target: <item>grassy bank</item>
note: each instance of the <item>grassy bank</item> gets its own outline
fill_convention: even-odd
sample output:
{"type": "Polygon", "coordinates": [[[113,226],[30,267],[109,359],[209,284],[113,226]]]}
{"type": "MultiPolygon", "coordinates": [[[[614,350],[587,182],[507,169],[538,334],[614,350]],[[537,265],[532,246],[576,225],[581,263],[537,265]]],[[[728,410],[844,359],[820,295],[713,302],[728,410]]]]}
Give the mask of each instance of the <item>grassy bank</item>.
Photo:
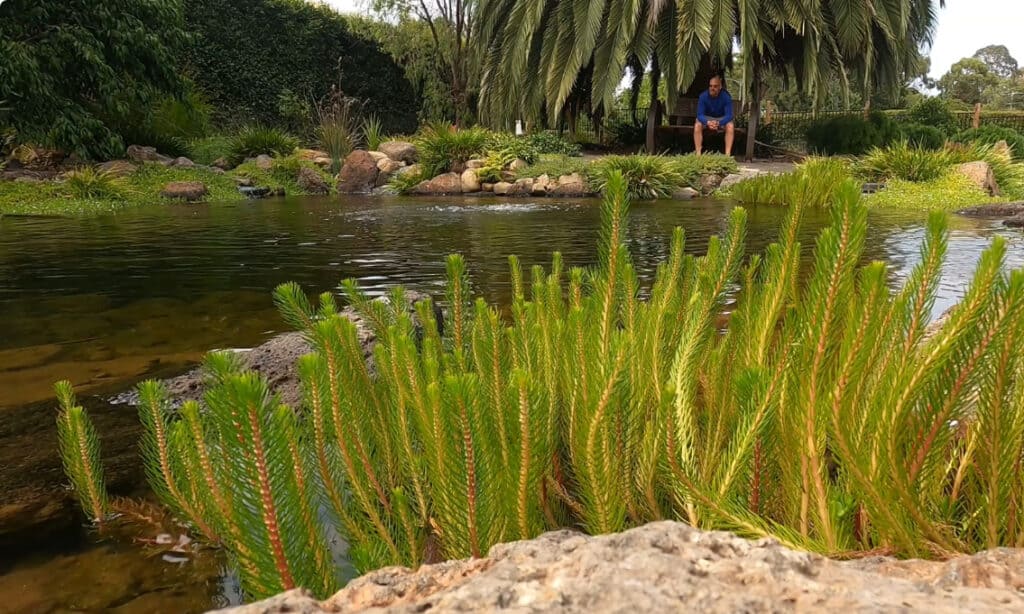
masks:
{"type": "Polygon", "coordinates": [[[78,216],[111,213],[135,207],[164,204],[172,201],[161,196],[164,187],[171,182],[201,182],[208,188],[208,194],[203,201],[215,203],[244,201],[247,197],[238,191],[238,179],[246,178],[254,185],[282,191],[290,195],[307,194],[295,180],[301,168],[314,168],[329,187],[333,184],[331,177],[310,162],[292,156],[276,158],[271,169],[260,169],[252,162],[243,164],[231,171],[220,173],[205,167],[186,168],[168,167],[155,163],[145,163],[123,178],[89,169],[71,172],[59,181],[21,182],[9,181],[0,182],[0,215],[59,215],[78,216]]]}

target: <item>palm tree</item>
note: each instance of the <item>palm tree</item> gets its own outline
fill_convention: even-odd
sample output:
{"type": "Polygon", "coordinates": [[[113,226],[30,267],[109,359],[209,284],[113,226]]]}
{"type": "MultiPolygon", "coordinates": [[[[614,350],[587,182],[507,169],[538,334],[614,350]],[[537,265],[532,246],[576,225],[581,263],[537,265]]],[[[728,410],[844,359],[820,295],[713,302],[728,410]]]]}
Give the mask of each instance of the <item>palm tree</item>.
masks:
{"type": "Polygon", "coordinates": [[[830,76],[839,75],[846,91],[855,86],[867,92],[896,87],[923,45],[930,44],[936,21],[936,0],[895,0],[883,3],[831,0],[479,0],[479,20],[485,56],[481,89],[481,116],[485,121],[501,124],[515,117],[559,116],[578,87],[581,73],[591,74],[590,105],[596,109],[609,107],[628,63],[653,68],[652,88],[665,76],[670,100],[715,68],[729,64],[736,46],[741,50],[744,91],[757,101],[761,79],[770,70],[790,76],[815,100],[822,100],[830,76]]]}

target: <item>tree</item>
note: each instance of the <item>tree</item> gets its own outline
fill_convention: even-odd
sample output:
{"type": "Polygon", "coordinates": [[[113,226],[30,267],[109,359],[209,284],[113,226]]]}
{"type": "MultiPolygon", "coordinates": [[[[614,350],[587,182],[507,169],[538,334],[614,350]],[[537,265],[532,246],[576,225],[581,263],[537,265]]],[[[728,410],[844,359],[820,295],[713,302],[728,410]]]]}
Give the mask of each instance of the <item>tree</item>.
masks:
{"type": "MultiPolygon", "coordinates": [[[[737,45],[743,55],[741,96],[749,96],[756,108],[764,80],[769,74],[792,73],[800,89],[819,102],[829,95],[831,77],[838,77],[841,92],[847,93],[854,85],[869,99],[874,92],[899,87],[913,64],[920,59],[920,48],[930,43],[935,23],[935,6],[932,0],[902,0],[883,3],[864,3],[824,0],[797,11],[788,0],[601,0],[570,2],[552,0],[480,0],[481,39],[486,46],[481,91],[482,114],[490,122],[507,122],[510,116],[535,115],[542,109],[555,118],[568,102],[584,70],[593,74],[591,105],[596,108],[609,106],[631,55],[664,73],[669,99],[697,83],[700,88],[708,75],[727,66],[737,45]]],[[[658,85],[661,78],[651,78],[652,88],[658,85]]]]}
{"type": "Polygon", "coordinates": [[[991,73],[1002,79],[1010,79],[1018,75],[1019,69],[1018,62],[1010,53],[1007,47],[1003,45],[990,45],[976,51],[972,57],[982,61],[988,68],[991,73]]]}
{"type": "Polygon", "coordinates": [[[403,19],[411,16],[427,24],[433,45],[433,52],[448,82],[456,124],[471,118],[479,72],[479,63],[477,59],[477,10],[478,0],[367,0],[370,8],[376,15],[403,19]]]}
{"type": "Polygon", "coordinates": [[[992,73],[984,61],[974,58],[964,58],[953,65],[949,71],[939,79],[938,86],[943,96],[972,105],[983,101],[986,90],[998,85],[1000,80],[998,76],[992,73]]]}
{"type": "Polygon", "coordinates": [[[185,38],[180,0],[8,0],[0,5],[0,100],[7,100],[13,109],[9,121],[21,139],[71,150],[85,157],[115,157],[122,154],[125,145],[117,129],[118,120],[132,110],[149,106],[167,94],[181,91],[182,82],[174,58],[185,38]]]}

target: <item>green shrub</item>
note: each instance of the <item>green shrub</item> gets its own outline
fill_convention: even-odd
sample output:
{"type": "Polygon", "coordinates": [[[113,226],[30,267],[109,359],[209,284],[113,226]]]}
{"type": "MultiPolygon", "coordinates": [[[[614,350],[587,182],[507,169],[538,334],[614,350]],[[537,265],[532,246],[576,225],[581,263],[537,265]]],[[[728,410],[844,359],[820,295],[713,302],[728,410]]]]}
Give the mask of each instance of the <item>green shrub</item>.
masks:
{"type": "Polygon", "coordinates": [[[900,137],[914,147],[930,150],[937,150],[942,148],[946,142],[946,138],[943,132],[937,128],[931,126],[913,123],[906,123],[899,126],[900,137]]]}
{"type": "Polygon", "coordinates": [[[67,173],[64,180],[64,186],[73,198],[92,200],[121,200],[127,198],[128,188],[126,180],[109,172],[101,171],[91,167],[83,167],[67,173]]]}
{"type": "Polygon", "coordinates": [[[1012,129],[990,124],[984,124],[977,129],[973,128],[962,131],[955,136],[953,140],[960,143],[977,143],[993,145],[1000,141],[1005,141],[1010,147],[1015,161],[1024,160],[1024,136],[1012,129]]]}
{"type": "Polygon", "coordinates": [[[620,174],[624,177],[627,183],[627,192],[630,199],[647,200],[669,197],[678,188],[685,184],[686,178],[671,158],[655,155],[629,155],[625,156],[608,156],[601,159],[591,166],[592,178],[602,192],[606,189],[609,177],[620,174]]]}
{"type": "Polygon", "coordinates": [[[222,158],[227,159],[231,157],[232,138],[225,136],[211,136],[190,141],[187,146],[188,151],[187,156],[193,161],[198,164],[205,165],[210,165],[215,161],[222,158]]]}
{"type": "Polygon", "coordinates": [[[288,156],[298,147],[298,140],[286,133],[276,128],[258,125],[244,127],[235,135],[231,137],[230,148],[230,158],[233,163],[237,164],[246,159],[264,155],[288,156]]]}
{"type": "Polygon", "coordinates": [[[332,90],[331,95],[317,107],[318,124],[315,130],[315,134],[319,144],[332,160],[330,172],[334,174],[339,172],[345,158],[356,148],[359,137],[359,128],[357,115],[355,107],[357,102],[350,98],[346,98],[336,90],[332,90]]]}
{"type": "Polygon", "coordinates": [[[375,115],[372,115],[363,121],[362,131],[367,149],[371,151],[376,151],[385,139],[385,135],[383,131],[383,126],[379,118],[375,115]]]}
{"type": "Polygon", "coordinates": [[[219,124],[236,127],[250,123],[286,127],[291,122],[315,128],[316,117],[301,118],[308,101],[322,100],[335,85],[347,96],[362,101],[380,117],[385,131],[392,134],[410,133],[416,130],[419,99],[401,66],[374,41],[355,33],[344,16],[324,4],[291,0],[183,0],[187,31],[192,34],[183,59],[198,87],[213,107],[219,124]]]}
{"type": "Polygon", "coordinates": [[[469,160],[483,155],[487,149],[491,136],[489,132],[481,128],[456,129],[448,124],[437,123],[426,126],[414,139],[419,153],[419,162],[426,177],[433,177],[448,172],[455,166],[463,164],[469,160]]]}
{"type": "Polygon", "coordinates": [[[540,154],[556,154],[572,156],[577,156],[581,155],[581,151],[580,146],[567,140],[554,131],[544,131],[529,134],[526,138],[530,145],[540,154]]]}
{"type": "Polygon", "coordinates": [[[885,188],[875,193],[864,196],[866,204],[873,207],[908,209],[927,211],[941,210],[954,211],[994,200],[969,179],[960,174],[948,172],[939,178],[924,182],[913,182],[896,179],[887,182],[885,188]]]}
{"type": "Polygon", "coordinates": [[[569,526],[602,535],[656,520],[675,519],[704,530],[727,529],[749,537],[774,537],[789,546],[841,557],[882,549],[898,557],[940,557],[1018,544],[1024,535],[1018,511],[1024,508],[1024,488],[1016,463],[1024,446],[1022,422],[1024,350],[1018,340],[1024,323],[1024,271],[1005,271],[1007,240],[997,236],[981,257],[960,303],[933,329],[926,327],[941,280],[950,230],[943,214],[930,215],[918,261],[893,292],[893,273],[881,262],[864,265],[868,215],[855,184],[847,184],[835,196],[806,268],[802,266],[801,225],[808,206],[799,200],[788,207],[777,242],[750,258],[746,257],[747,212],[735,207],[721,236],[711,237],[703,256],[688,255],[682,230],[676,229],[650,288],[642,288],[628,248],[626,180],[614,172],[607,179],[596,267],[567,269],[558,253],[548,273],[538,266],[525,276],[519,259],[510,258],[511,303],[506,310],[473,298],[463,257],[447,258],[446,312],[441,328],[430,299],[414,304],[400,287],[385,302],[370,300],[352,279],[342,283],[344,295],[377,340],[369,367],[358,327],[326,292],[315,307],[295,283],[278,286],[274,297],[286,322],[303,331],[312,349],[296,365],[304,395],[301,412],[281,403],[264,377],[246,369],[236,353],[213,353],[204,362],[209,382],[203,405],[189,401],[174,413],[163,384],[141,384],[142,453],[151,490],[204,540],[221,542],[248,598],[260,598],[301,585],[323,599],[339,584],[326,534],[338,533],[348,546],[347,557],[361,574],[386,565],[418,566],[430,560],[484,556],[493,545],[569,526]]]}
{"type": "Polygon", "coordinates": [[[875,148],[855,164],[855,168],[858,175],[870,181],[885,181],[893,179],[899,179],[907,181],[931,181],[944,175],[959,158],[951,149],[930,150],[911,145],[906,141],[900,141],[883,148],[875,148]]]}
{"type": "Polygon", "coordinates": [[[716,175],[723,176],[738,172],[738,165],[733,157],[715,153],[705,153],[700,156],[692,155],[679,156],[671,159],[677,170],[683,177],[683,184],[696,189],[700,187],[700,178],[705,175],[716,175]]]}
{"type": "Polygon", "coordinates": [[[812,122],[807,129],[806,136],[808,147],[811,152],[824,155],[860,155],[872,148],[882,146],[895,138],[898,131],[895,123],[885,114],[877,112],[871,114],[867,120],[858,115],[846,115],[824,118],[812,122]]]}
{"type": "Polygon", "coordinates": [[[740,203],[785,206],[800,205],[816,208],[829,207],[844,190],[860,190],[859,182],[852,181],[849,166],[843,160],[834,158],[810,158],[790,173],[773,175],[767,174],[743,181],[732,187],[730,195],[740,203]]]}
{"type": "Polygon", "coordinates": [[[491,152],[498,152],[507,165],[516,159],[520,159],[530,164],[534,163],[539,157],[541,153],[533,144],[531,140],[527,138],[499,132],[491,134],[486,145],[486,151],[491,152]]]}
{"type": "Polygon", "coordinates": [[[929,126],[939,129],[946,138],[959,132],[959,125],[947,102],[943,99],[936,96],[924,98],[909,109],[906,118],[908,122],[929,126]]]}
{"type": "Polygon", "coordinates": [[[412,171],[394,173],[388,183],[389,188],[394,192],[398,194],[409,194],[423,181],[432,178],[425,175],[422,171],[418,172],[412,171]]]}

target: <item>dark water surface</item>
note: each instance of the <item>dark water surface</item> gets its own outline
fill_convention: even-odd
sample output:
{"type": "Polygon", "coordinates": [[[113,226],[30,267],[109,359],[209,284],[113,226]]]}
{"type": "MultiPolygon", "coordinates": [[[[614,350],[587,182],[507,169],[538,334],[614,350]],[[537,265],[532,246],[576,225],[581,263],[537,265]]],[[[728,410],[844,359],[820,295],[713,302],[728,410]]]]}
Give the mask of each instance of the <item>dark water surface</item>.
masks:
{"type": "MultiPolygon", "coordinates": [[[[398,284],[439,295],[443,286],[444,256],[455,251],[466,255],[475,291],[493,302],[508,303],[508,254],[519,254],[525,267],[549,263],[551,251],[561,251],[568,266],[593,264],[599,228],[597,201],[521,201],[513,203],[479,199],[295,199],[209,206],[163,206],[88,219],[0,217],[0,611],[199,611],[233,595],[214,560],[175,565],[139,548],[96,544],[78,529],[76,517],[68,512],[56,450],[51,385],[59,379],[70,379],[81,395],[106,395],[123,389],[144,377],[170,375],[184,370],[212,348],[255,346],[285,328],[272,306],[270,292],[277,283],[295,280],[312,293],[331,290],[345,277],[356,277],[369,292],[377,295],[398,284]]],[[[699,201],[688,203],[643,203],[632,206],[628,232],[630,247],[645,282],[665,256],[672,226],[686,229],[688,253],[703,253],[710,235],[723,231],[730,206],[721,202],[699,201]]],[[[993,222],[953,218],[948,260],[935,313],[943,311],[959,298],[981,252],[997,232],[1010,238],[1010,264],[1024,266],[1024,237],[993,222]]],[[[918,212],[872,212],[865,258],[888,261],[896,284],[917,260],[926,215],[918,212]]],[[[114,489],[127,493],[139,483],[134,409],[92,400],[93,416],[104,438],[114,489]]],[[[748,250],[758,251],[775,238],[783,211],[775,208],[752,208],[749,215],[748,250]]],[[[802,230],[807,247],[828,216],[813,211],[802,230]]]]}

